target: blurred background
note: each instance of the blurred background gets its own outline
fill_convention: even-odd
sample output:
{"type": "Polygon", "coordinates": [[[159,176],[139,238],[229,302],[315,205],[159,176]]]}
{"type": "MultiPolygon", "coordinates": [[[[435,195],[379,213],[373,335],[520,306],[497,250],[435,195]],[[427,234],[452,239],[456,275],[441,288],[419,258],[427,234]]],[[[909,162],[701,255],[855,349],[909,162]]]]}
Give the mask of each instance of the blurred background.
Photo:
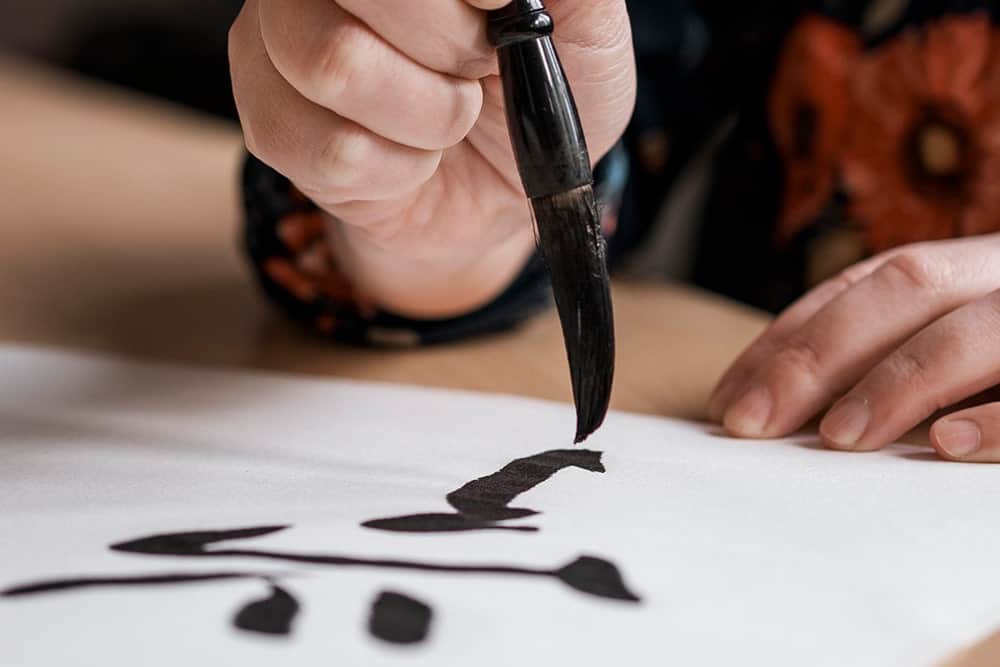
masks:
{"type": "Polygon", "coordinates": [[[4,0],[0,5],[0,50],[40,60],[90,76],[168,99],[218,115],[236,116],[230,91],[226,51],[226,31],[242,5],[242,0],[4,0]]]}

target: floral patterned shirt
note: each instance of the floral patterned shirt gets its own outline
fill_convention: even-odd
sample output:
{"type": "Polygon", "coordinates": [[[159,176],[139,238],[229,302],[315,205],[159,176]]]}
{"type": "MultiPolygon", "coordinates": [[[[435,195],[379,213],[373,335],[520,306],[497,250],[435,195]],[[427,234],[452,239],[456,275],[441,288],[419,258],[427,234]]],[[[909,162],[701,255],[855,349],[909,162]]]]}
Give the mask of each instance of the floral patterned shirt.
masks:
{"type": "MultiPolygon", "coordinates": [[[[775,3],[751,2],[760,18],[746,20],[746,31],[726,38],[724,12],[689,11],[706,22],[706,33],[715,37],[672,95],[691,96],[695,107],[711,106],[703,87],[721,84],[735,92],[714,112],[737,114],[737,125],[717,157],[711,175],[711,192],[701,216],[695,280],[700,285],[767,309],[778,310],[812,286],[860,259],[904,244],[1000,231],[1000,36],[993,2],[897,1],[854,2],[829,0],[765,8],[775,3]]],[[[689,129],[676,112],[658,127],[668,136],[689,129]]],[[[641,154],[642,137],[632,134],[634,153],[641,154]]],[[[632,217],[627,222],[641,227],[644,221],[632,217]]]]}

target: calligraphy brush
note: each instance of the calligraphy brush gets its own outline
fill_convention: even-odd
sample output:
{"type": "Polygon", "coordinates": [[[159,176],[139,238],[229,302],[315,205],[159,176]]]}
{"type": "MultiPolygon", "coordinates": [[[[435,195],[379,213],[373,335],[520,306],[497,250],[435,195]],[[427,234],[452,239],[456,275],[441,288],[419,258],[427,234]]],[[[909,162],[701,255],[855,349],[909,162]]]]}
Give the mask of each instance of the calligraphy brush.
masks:
{"type": "Polygon", "coordinates": [[[488,34],[491,44],[497,47],[509,131],[523,185],[533,212],[537,244],[547,267],[562,328],[570,368],[577,419],[576,443],[582,442],[602,424],[607,413],[613,380],[615,348],[613,315],[606,258],[606,245],[601,232],[601,218],[594,190],[590,158],[576,105],[552,40],[554,23],[541,0],[516,0],[504,8],[489,12],[488,34]]]}

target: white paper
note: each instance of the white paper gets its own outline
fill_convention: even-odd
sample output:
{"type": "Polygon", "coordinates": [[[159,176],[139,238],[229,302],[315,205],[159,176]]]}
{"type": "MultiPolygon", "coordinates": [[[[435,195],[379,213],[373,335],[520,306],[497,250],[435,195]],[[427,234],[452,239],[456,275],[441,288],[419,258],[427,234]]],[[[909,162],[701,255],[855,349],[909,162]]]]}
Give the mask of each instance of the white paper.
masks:
{"type": "Polygon", "coordinates": [[[890,665],[931,665],[1000,627],[1000,530],[1000,467],[945,464],[914,448],[899,447],[867,456],[821,451],[809,437],[773,442],[741,442],[720,437],[703,425],[615,413],[586,447],[602,451],[606,474],[568,468],[510,503],[543,513],[509,523],[539,526],[539,533],[496,531],[444,534],[397,534],[362,528],[365,520],[422,512],[449,512],[445,494],[518,458],[568,446],[574,422],[571,407],[513,398],[245,373],[190,370],[12,347],[0,348],[0,589],[45,579],[240,570],[273,574],[302,605],[289,638],[262,637],[234,629],[231,619],[242,605],[268,592],[262,581],[225,581],[143,588],[93,589],[0,599],[0,665],[7,667],[66,665],[438,665],[890,665]],[[291,524],[287,531],[226,546],[452,564],[494,564],[553,569],[587,553],[616,563],[640,604],[594,598],[547,578],[346,568],[233,558],[195,559],[110,552],[109,544],[160,533],[270,525],[291,524]],[[435,612],[428,641],[405,648],[379,642],[366,631],[370,603],[381,589],[405,593],[430,604],[435,612]]]}

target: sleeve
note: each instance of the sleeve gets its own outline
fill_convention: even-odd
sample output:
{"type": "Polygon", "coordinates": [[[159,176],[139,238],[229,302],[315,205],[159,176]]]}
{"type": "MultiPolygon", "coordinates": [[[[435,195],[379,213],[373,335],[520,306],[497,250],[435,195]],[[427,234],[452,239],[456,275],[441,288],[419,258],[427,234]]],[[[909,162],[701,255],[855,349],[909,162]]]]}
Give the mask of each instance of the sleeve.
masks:
{"type": "Polygon", "coordinates": [[[336,264],[327,235],[327,217],[285,178],[252,156],[247,156],[243,174],[244,224],[244,246],[253,271],[264,294],[291,318],[321,336],[346,344],[401,347],[446,343],[475,336],[509,330],[550,306],[551,292],[543,263],[536,252],[505,291],[491,302],[473,312],[449,319],[420,320],[404,317],[382,309],[354,287],[336,264]]]}

